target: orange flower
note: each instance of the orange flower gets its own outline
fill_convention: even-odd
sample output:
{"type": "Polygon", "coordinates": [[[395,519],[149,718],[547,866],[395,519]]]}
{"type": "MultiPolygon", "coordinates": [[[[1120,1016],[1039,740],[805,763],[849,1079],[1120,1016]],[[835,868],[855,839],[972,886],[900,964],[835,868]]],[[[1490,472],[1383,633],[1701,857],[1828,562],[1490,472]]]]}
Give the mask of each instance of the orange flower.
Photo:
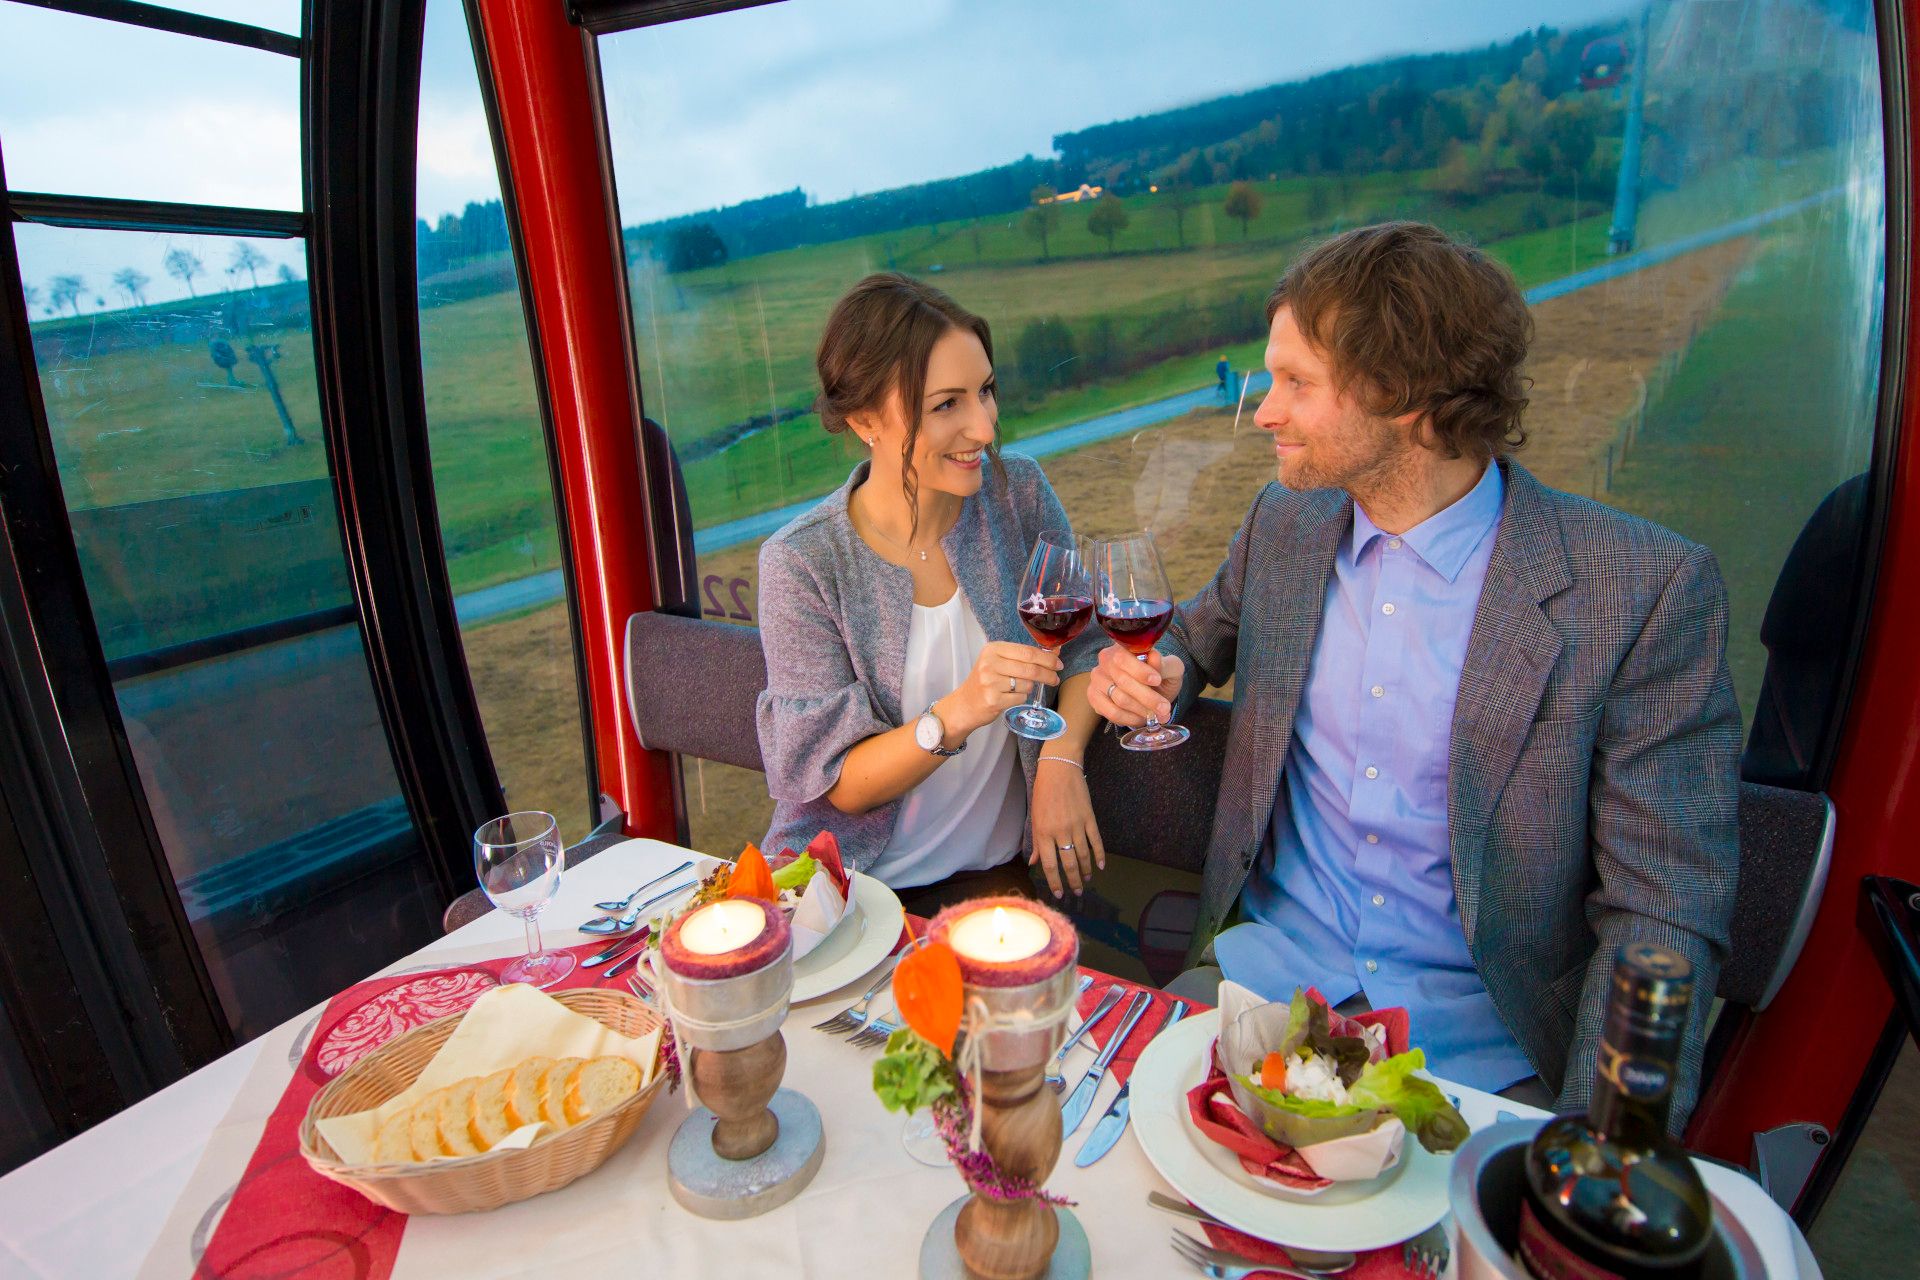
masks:
{"type": "Polygon", "coordinates": [[[892,990],[899,1010],[909,1027],[948,1056],[952,1055],[964,1008],[964,983],[957,956],[946,943],[935,942],[911,949],[901,960],[893,975],[892,990]]]}
{"type": "Polygon", "coordinates": [[[728,882],[727,898],[749,897],[776,903],[779,895],[773,881],[771,872],[760,850],[753,844],[749,843],[737,860],[728,882]]]}

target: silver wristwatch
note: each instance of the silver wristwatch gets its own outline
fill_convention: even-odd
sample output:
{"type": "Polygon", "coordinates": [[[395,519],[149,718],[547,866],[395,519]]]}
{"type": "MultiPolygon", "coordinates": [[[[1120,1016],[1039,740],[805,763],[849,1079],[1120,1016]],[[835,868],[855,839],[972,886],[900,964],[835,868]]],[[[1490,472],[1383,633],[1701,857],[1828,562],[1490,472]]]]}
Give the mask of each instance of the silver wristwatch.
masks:
{"type": "Polygon", "coordinates": [[[950,749],[942,745],[945,735],[945,727],[931,704],[915,722],[914,735],[917,744],[923,749],[938,757],[950,757],[959,755],[967,745],[964,738],[958,747],[950,749]]]}

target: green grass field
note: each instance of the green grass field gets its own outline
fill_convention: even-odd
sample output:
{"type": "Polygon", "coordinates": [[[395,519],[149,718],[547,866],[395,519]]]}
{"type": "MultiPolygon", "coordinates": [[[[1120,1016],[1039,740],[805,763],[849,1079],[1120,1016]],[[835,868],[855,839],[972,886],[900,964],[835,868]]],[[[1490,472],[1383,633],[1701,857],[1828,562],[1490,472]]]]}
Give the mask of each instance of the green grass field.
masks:
{"type": "MultiPolygon", "coordinates": [[[[807,415],[751,435],[718,452],[700,442],[754,415],[804,406],[812,396],[811,349],[830,302],[860,274],[890,265],[934,279],[993,322],[1004,368],[1019,330],[1032,319],[1059,316],[1073,326],[1175,324],[1226,302],[1258,298],[1300,246],[1339,227],[1396,216],[1427,217],[1490,248],[1528,286],[1591,265],[1603,256],[1608,213],[1557,197],[1508,192],[1456,208],[1440,200],[1427,173],[1387,173],[1347,181],[1299,178],[1260,184],[1265,208],[1245,234],[1221,212],[1222,188],[1193,192],[1182,249],[1168,196],[1137,196],[1112,252],[1085,228],[1089,205],[1062,205],[1046,261],[1016,215],[973,223],[951,222],[774,253],[672,277],[636,264],[631,275],[647,407],[681,444],[696,523],[703,526],[815,495],[840,482],[855,455],[807,415]]],[[[68,504],[77,510],[325,476],[310,344],[288,331],[276,371],[306,445],[288,447],[253,367],[239,366],[249,388],[228,387],[197,341],[85,357],[80,339],[88,324],[117,322],[114,315],[36,325],[36,336],[68,335],[70,353],[45,361],[43,379],[68,504]]],[[[422,309],[422,344],[436,495],[454,586],[463,591],[555,567],[558,548],[519,295],[510,292],[422,309]]],[[[1208,384],[1222,351],[1241,369],[1258,364],[1260,334],[1191,335],[1190,352],[1037,398],[1009,386],[1003,429],[1009,442],[1064,423],[1208,384]]],[[[1643,242],[1656,242],[1818,190],[1836,181],[1837,157],[1815,154],[1792,166],[1733,165],[1646,201],[1643,242]]]]}

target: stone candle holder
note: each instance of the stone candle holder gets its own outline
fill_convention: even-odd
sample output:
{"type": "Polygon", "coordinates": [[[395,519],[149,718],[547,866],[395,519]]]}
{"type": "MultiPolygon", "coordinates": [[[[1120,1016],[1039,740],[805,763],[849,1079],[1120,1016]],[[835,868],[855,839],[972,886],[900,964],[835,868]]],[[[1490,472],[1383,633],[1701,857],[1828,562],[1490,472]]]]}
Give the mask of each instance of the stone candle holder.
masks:
{"type": "MultiPolygon", "coordinates": [[[[1049,940],[1038,954],[1012,961],[982,961],[957,952],[970,1011],[962,1035],[981,1034],[981,1070],[973,1084],[981,1121],[982,1145],[1003,1172],[1043,1186],[1059,1156],[1062,1140],[1060,1107],[1042,1081],[1047,1061],[1061,1043],[1076,994],[1078,939],[1070,923],[1057,912],[1025,898],[974,899],[943,910],[929,926],[928,939],[946,942],[952,925],[965,916],[998,906],[1034,913],[1049,924],[1049,940]],[[988,1027],[982,1034],[970,1026],[975,1000],[986,1008],[988,1027]]],[[[924,1280],[1082,1280],[1091,1270],[1087,1235],[1072,1211],[1035,1199],[999,1200],[971,1191],[938,1215],[923,1241],[920,1272],[924,1280]]]]}
{"type": "Polygon", "coordinates": [[[746,946],[712,956],[687,950],[679,933],[694,911],[675,920],[661,940],[661,985],[671,1012],[687,1081],[700,1104],[679,1127],[668,1150],[670,1188],[677,1202],[695,1214],[720,1220],[750,1217],[784,1204],[804,1189],[820,1166],[824,1149],[823,1125],[816,1107],[800,1093],[781,1088],[787,1053],[780,1029],[787,1012],[792,984],[792,936],[786,917],[772,904],[741,898],[763,908],[766,928],[746,946]]]}

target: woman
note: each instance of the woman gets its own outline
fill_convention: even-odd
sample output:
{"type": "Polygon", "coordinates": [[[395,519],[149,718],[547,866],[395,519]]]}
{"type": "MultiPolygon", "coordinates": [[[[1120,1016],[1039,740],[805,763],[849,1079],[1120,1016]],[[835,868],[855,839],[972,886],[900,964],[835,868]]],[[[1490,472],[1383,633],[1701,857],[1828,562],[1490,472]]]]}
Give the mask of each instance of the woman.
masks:
{"type": "MultiPolygon", "coordinates": [[[[1000,456],[994,444],[998,417],[989,326],[935,288],[889,272],[864,278],[835,305],[817,350],[818,414],[828,432],[849,432],[871,451],[842,488],[769,539],[760,551],[758,597],[769,682],[758,703],[758,730],[775,813],[766,848],[801,848],[821,829],[832,829],[851,864],[896,888],[908,909],[925,915],[950,901],[985,893],[1030,891],[1024,845],[1056,894],[1080,888],[1103,856],[1078,754],[1014,738],[1001,718],[1038,683],[1058,687],[1063,669],[1091,667],[1095,643],[1089,634],[1058,656],[1028,644],[1015,608],[1028,553],[1042,530],[1067,531],[1065,511],[1037,465],[1023,456],[1000,456]]],[[[1063,716],[1091,718],[1084,694],[1061,698],[1063,716]]]]}

